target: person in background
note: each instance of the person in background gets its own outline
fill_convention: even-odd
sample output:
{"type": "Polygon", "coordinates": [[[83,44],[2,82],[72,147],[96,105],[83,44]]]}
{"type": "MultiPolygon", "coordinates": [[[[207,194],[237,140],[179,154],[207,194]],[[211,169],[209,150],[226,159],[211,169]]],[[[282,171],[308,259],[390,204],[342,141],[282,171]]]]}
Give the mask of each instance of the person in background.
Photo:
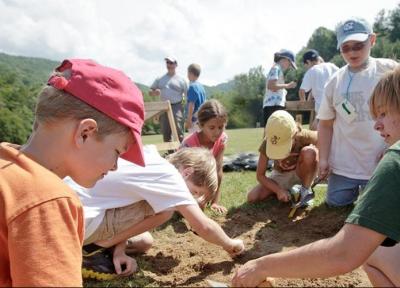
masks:
{"type": "MultiPolygon", "coordinates": [[[[339,69],[334,63],[324,62],[324,60],[315,49],[310,49],[303,54],[303,62],[304,66],[307,70],[303,78],[299,91],[299,95],[300,101],[310,101],[314,98],[315,106],[315,114],[317,117],[319,108],[320,107],[324,92],[324,88],[331,76],[339,69]],[[306,95],[308,92],[308,97],[306,100],[306,95]]],[[[316,116],[314,120],[310,125],[310,130],[317,130],[318,120],[316,116]]]]}
{"type": "Polygon", "coordinates": [[[198,121],[197,113],[199,108],[206,100],[206,93],[204,88],[202,84],[197,81],[199,77],[201,72],[201,67],[197,64],[192,64],[188,66],[188,73],[187,75],[190,82],[189,87],[187,94],[186,117],[185,125],[189,133],[197,132],[199,128],[197,121],[198,121]]]}
{"type": "MultiPolygon", "coordinates": [[[[180,143],[183,139],[184,132],[183,127],[183,104],[185,96],[187,92],[187,84],[184,78],[180,76],[176,73],[177,61],[175,57],[170,56],[165,58],[167,73],[161,77],[157,78],[150,87],[149,95],[155,97],[160,97],[161,101],[170,101],[172,110],[179,139],[180,143]]],[[[172,134],[170,125],[168,120],[167,113],[160,114],[160,124],[164,142],[172,142],[172,134]]]]}
{"type": "Polygon", "coordinates": [[[278,110],[284,110],[285,108],[287,89],[292,89],[296,87],[297,83],[293,81],[285,83],[284,73],[287,69],[292,68],[297,69],[295,62],[295,57],[294,53],[288,50],[283,49],[274,54],[274,64],[270,70],[267,76],[266,83],[266,90],[263,101],[263,127],[266,124],[268,119],[272,113],[278,110]]]}

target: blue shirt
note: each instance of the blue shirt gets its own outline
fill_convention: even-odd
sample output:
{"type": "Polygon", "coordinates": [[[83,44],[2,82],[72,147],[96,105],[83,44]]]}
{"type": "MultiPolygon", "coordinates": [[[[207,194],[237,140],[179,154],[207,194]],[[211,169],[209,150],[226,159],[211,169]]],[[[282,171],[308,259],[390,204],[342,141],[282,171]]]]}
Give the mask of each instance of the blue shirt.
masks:
{"type": "Polygon", "coordinates": [[[188,105],[190,102],[194,103],[194,107],[192,116],[192,120],[193,122],[197,121],[197,112],[199,108],[206,100],[206,93],[204,88],[203,85],[196,81],[192,81],[194,82],[190,82],[190,83],[187,94],[187,95],[186,116],[188,113],[188,105]]]}

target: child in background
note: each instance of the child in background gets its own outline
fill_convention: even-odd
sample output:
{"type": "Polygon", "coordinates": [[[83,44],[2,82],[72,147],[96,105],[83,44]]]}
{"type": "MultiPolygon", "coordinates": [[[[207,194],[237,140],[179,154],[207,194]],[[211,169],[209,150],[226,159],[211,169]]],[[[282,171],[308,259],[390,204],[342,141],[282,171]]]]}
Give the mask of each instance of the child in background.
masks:
{"type": "Polygon", "coordinates": [[[318,128],[319,141],[318,145],[320,156],[319,170],[320,178],[326,178],[329,174],[326,203],[331,206],[343,206],[351,204],[358,198],[359,192],[366,184],[370,178],[386,146],[382,138],[373,131],[373,121],[368,109],[368,101],[375,86],[383,75],[397,66],[396,62],[390,59],[378,59],[370,57],[371,48],[375,45],[376,37],[369,23],[365,20],[360,18],[354,18],[341,23],[337,27],[338,48],[347,65],[338,70],[327,84],[325,88],[325,94],[318,112],[319,123],[318,128]]]}
{"type": "Polygon", "coordinates": [[[0,143],[0,286],[37,286],[82,287],[81,271],[83,231],[84,226],[82,207],[78,197],[61,179],[68,175],[82,186],[90,187],[111,170],[117,170],[117,160],[120,155],[130,161],[144,166],[140,134],[144,119],[144,106],[141,92],[126,75],[121,72],[98,64],[90,60],[71,59],[62,62],[38,96],[36,108],[34,129],[27,143],[20,147],[6,143],[0,143]]]}
{"type": "MultiPolygon", "coordinates": [[[[315,102],[315,112],[318,116],[318,111],[322,100],[325,86],[328,81],[331,77],[339,68],[335,64],[323,61],[325,60],[319,55],[318,51],[311,49],[303,53],[303,62],[304,66],[307,70],[303,78],[299,91],[299,95],[300,101],[311,101],[313,98],[315,102]],[[309,93],[307,100],[306,98],[306,93],[309,93]]],[[[309,125],[311,130],[317,130],[318,119],[316,117],[313,122],[309,125]]]]}
{"type": "Polygon", "coordinates": [[[318,151],[315,146],[317,143],[317,132],[303,129],[295,121],[289,113],[283,110],[280,110],[273,113],[268,120],[265,129],[265,137],[259,149],[260,154],[256,173],[259,184],[249,191],[247,196],[248,202],[252,203],[263,200],[273,194],[275,194],[279,201],[287,202],[290,198],[289,191],[294,184],[302,184],[301,195],[301,202],[310,193],[309,189],[317,173],[318,159],[318,151]],[[266,175],[269,159],[275,159],[272,172],[270,176],[266,175]]]}
{"type": "MultiPolygon", "coordinates": [[[[116,276],[115,271],[121,270],[118,258],[99,257],[97,251],[105,250],[105,247],[119,247],[127,253],[145,252],[152,247],[153,239],[149,231],[167,221],[175,211],[179,212],[187,221],[190,226],[200,237],[209,242],[220,246],[232,256],[239,254],[244,250],[243,242],[239,239],[232,239],[226,235],[220,226],[204,214],[197,202],[204,203],[212,199],[218,188],[218,183],[215,158],[207,148],[183,148],[174,153],[167,156],[167,160],[160,156],[154,145],[144,146],[145,167],[141,167],[121,159],[118,162],[119,170],[111,173],[95,185],[92,189],[86,190],[70,181],[66,182],[79,194],[84,205],[85,217],[85,245],[83,249],[94,255],[90,258],[84,258],[83,267],[83,276],[101,279],[109,279],[116,276]]],[[[131,257],[133,264],[129,266],[125,275],[129,275],[137,269],[137,263],[131,257]]]]}
{"type": "Polygon", "coordinates": [[[284,72],[291,67],[297,69],[295,62],[295,55],[291,51],[282,49],[274,54],[274,61],[275,63],[270,70],[267,77],[266,82],[266,91],[264,96],[263,105],[263,127],[266,124],[268,119],[272,113],[278,110],[284,110],[285,108],[287,89],[292,89],[296,87],[297,83],[293,81],[286,83],[284,77],[284,72]]]}
{"type": "Polygon", "coordinates": [[[198,120],[200,131],[194,132],[182,141],[181,147],[205,147],[212,151],[217,163],[218,179],[218,190],[215,197],[211,200],[211,204],[210,208],[215,211],[221,213],[227,212],[226,208],[219,204],[220,198],[221,196],[220,189],[223,173],[223,156],[228,137],[224,131],[228,120],[228,116],[226,110],[220,102],[214,99],[207,101],[199,108],[198,115],[198,120]]]}
{"type": "Polygon", "coordinates": [[[292,250],[268,255],[249,261],[236,271],[232,281],[232,287],[255,287],[268,277],[291,278],[325,278],[347,273],[357,268],[366,261],[363,267],[373,285],[377,287],[400,287],[400,247],[398,243],[400,239],[400,141],[400,67],[385,75],[376,86],[370,101],[370,112],[375,120],[375,128],[390,147],[380,161],[358,202],[346,220],[345,224],[337,234],[332,237],[320,240],[292,250]]]}
{"type": "Polygon", "coordinates": [[[185,125],[189,133],[192,133],[198,131],[197,114],[199,108],[206,100],[206,93],[202,84],[197,81],[200,75],[201,71],[200,65],[196,64],[191,64],[188,68],[188,72],[187,76],[190,82],[187,94],[186,118],[185,125]]]}

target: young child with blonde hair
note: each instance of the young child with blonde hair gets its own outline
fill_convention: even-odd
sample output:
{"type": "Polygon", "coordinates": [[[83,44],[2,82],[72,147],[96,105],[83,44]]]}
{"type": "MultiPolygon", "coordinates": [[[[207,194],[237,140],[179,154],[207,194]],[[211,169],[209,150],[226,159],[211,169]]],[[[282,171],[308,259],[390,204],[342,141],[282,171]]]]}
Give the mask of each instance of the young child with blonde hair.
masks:
{"type": "Polygon", "coordinates": [[[144,117],[144,106],[141,92],[124,73],[101,65],[91,60],[71,59],[62,62],[39,95],[36,107],[34,130],[26,144],[19,146],[6,143],[0,143],[0,286],[82,286],[81,270],[83,233],[83,211],[78,196],[61,180],[68,175],[82,186],[90,187],[110,171],[116,170],[119,156],[138,164],[144,165],[140,135],[144,117]]]}
{"type": "Polygon", "coordinates": [[[217,162],[218,180],[218,190],[216,196],[211,201],[211,209],[220,213],[224,213],[227,211],[225,207],[219,204],[221,195],[220,192],[220,187],[223,175],[223,157],[226,144],[228,139],[227,135],[224,131],[228,120],[228,115],[223,105],[218,100],[212,99],[203,103],[198,110],[198,120],[200,131],[194,132],[183,140],[181,147],[204,147],[211,150],[217,162]]]}
{"type": "MultiPolygon", "coordinates": [[[[241,253],[244,249],[242,240],[229,238],[217,223],[207,217],[199,207],[198,203],[206,203],[214,198],[218,185],[215,159],[208,149],[202,148],[184,148],[168,156],[167,160],[160,156],[154,145],[144,146],[145,167],[138,166],[122,159],[118,162],[119,167],[118,171],[110,173],[94,187],[88,191],[69,180],[65,180],[79,194],[84,205],[85,215],[85,244],[84,249],[91,257],[84,257],[83,266],[83,276],[99,279],[110,279],[116,276],[116,272],[121,271],[121,261],[116,257],[104,257],[108,247],[112,247],[128,252],[146,252],[152,245],[153,239],[149,231],[167,221],[175,211],[180,213],[188,222],[191,227],[200,237],[209,242],[220,246],[233,256],[241,253]]],[[[128,265],[121,275],[129,275],[137,269],[137,265],[132,257],[130,261],[123,262],[128,265]]]]}

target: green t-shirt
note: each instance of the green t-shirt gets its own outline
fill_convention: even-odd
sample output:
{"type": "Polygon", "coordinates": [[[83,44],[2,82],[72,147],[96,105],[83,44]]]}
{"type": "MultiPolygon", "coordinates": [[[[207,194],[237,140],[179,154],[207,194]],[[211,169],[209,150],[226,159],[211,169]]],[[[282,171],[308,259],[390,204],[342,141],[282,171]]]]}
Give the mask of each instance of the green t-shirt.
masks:
{"type": "Polygon", "coordinates": [[[375,170],[356,206],[348,217],[345,222],[362,226],[387,236],[389,239],[385,240],[383,244],[393,244],[393,241],[400,242],[400,140],[389,148],[375,170]]]}

